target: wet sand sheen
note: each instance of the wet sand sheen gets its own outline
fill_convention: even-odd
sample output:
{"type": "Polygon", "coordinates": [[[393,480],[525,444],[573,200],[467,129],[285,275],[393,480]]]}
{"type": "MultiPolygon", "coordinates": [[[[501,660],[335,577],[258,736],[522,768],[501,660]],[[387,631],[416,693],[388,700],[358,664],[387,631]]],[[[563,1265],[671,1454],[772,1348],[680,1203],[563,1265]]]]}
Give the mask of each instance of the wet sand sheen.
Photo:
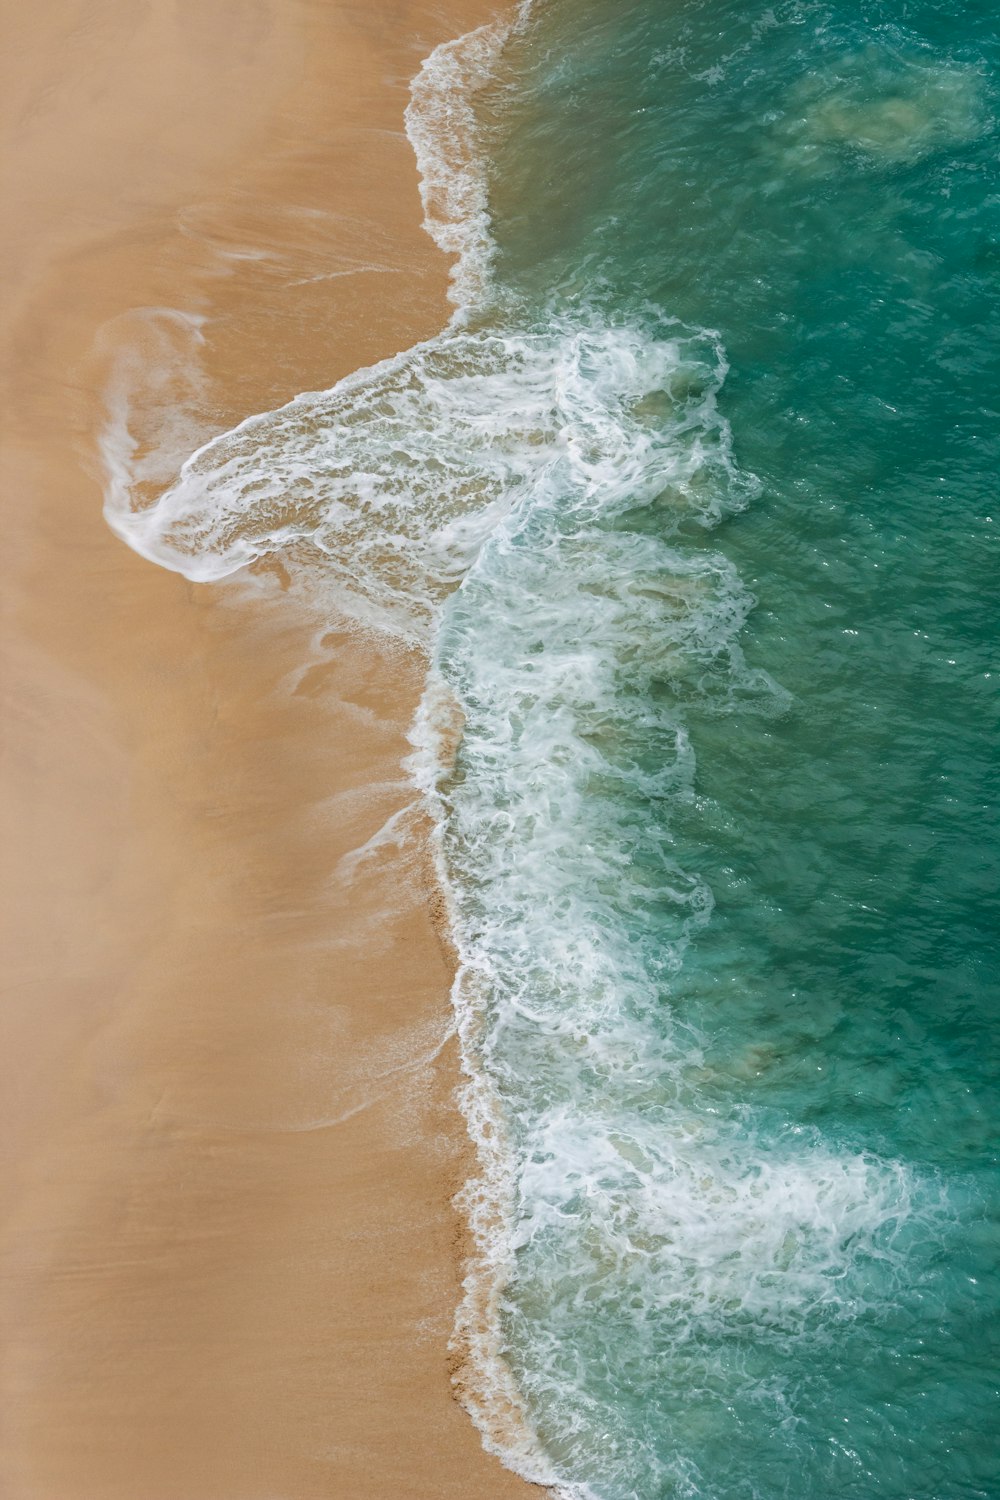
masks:
{"type": "Polygon", "coordinates": [[[197,588],[136,558],[103,526],[95,446],[110,358],[136,342],[135,308],[173,308],[205,316],[203,416],[216,430],[426,336],[443,322],[445,266],[421,231],[414,161],[401,127],[408,80],[430,48],[491,14],[478,4],[189,4],[102,2],[22,9],[11,19],[5,99],[4,530],[7,546],[2,678],[5,968],[0,1016],[3,1205],[0,1493],[13,1500],[310,1500],[314,1497],[510,1496],[530,1490],[482,1453],[476,1432],[450,1395],[445,1348],[458,1288],[458,1223],[448,1199],[468,1168],[463,1125],[452,1102],[456,1063],[447,1035],[449,960],[433,931],[433,885],[417,842],[354,866],[340,863],[409,798],[399,766],[420,681],[419,662],[386,659],[335,629],[322,635],[274,574],[197,588]]]}

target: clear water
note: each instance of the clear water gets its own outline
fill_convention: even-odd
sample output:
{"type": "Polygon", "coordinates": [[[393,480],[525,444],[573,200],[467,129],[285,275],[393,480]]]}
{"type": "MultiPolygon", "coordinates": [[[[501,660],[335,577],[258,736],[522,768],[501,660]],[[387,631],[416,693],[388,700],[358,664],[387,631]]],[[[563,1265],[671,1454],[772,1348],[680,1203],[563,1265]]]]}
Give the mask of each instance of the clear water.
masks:
{"type": "Polygon", "coordinates": [[[424,173],[429,229],[460,257],[454,322],[440,337],[210,441],[162,496],[130,430],[127,390],[113,390],[106,439],[109,520],[140,551],[195,578],[215,578],[277,550],[333,589],[339,609],[424,646],[432,664],[414,766],[439,814],[440,853],[462,964],[455,995],[484,1176],[467,1194],[482,1258],[460,1318],[468,1402],[493,1447],[564,1494],[606,1500],[1000,1500],[997,1393],[997,847],[996,477],[1000,452],[1000,202],[997,141],[1000,18],[984,6],[803,0],[769,7],[707,0],[540,0],[500,60],[498,30],[439,53],[417,83],[410,130],[424,173]],[[493,78],[469,108],[468,83],[493,78]]]}

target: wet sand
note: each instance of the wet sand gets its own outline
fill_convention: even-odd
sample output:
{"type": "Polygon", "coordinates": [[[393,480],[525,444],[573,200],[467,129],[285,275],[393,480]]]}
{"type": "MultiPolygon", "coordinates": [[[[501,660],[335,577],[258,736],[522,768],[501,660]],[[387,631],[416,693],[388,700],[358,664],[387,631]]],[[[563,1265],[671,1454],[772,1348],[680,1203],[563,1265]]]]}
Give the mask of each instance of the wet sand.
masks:
{"type": "Polygon", "coordinates": [[[96,444],[108,371],[124,349],[155,357],[164,322],[134,309],[177,309],[206,318],[197,420],[215,431],[430,334],[444,321],[445,264],[421,230],[415,165],[401,126],[409,79],[431,47],[492,14],[481,2],[234,0],[48,0],[5,16],[2,357],[4,590],[0,666],[3,958],[0,1010],[0,1492],[6,1500],[389,1500],[404,1496],[500,1500],[536,1493],[487,1456],[449,1388],[446,1346],[459,1287],[462,1228],[449,1199],[469,1168],[449,1025],[450,956],[434,932],[434,888],[418,835],[350,859],[411,796],[400,767],[421,664],[379,654],[334,625],[322,631],[274,573],[196,587],[137,558],[103,524],[96,444]]]}

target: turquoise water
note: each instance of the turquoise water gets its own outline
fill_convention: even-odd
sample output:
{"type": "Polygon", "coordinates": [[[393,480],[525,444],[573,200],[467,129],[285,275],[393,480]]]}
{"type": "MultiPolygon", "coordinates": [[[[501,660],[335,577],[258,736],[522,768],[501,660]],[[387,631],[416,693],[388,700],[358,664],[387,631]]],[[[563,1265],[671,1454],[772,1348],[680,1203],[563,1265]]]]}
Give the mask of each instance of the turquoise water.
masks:
{"type": "Polygon", "coordinates": [[[457,1329],[467,1362],[462,1393],[490,1444],[526,1473],[583,1500],[1000,1500],[997,1092],[997,681],[995,610],[1000,332],[1000,18],[983,6],[806,0],[770,6],[695,0],[540,0],[501,54],[498,30],[436,52],[415,83],[409,128],[422,170],[429,231],[460,259],[452,324],[438,337],[210,441],[155,501],[116,386],[105,439],[109,521],[139,551],[198,580],[220,577],[274,551],[340,612],[425,650],[430,670],[412,768],[438,817],[438,851],[462,965],[454,994],[483,1176],[465,1194],[480,1252],[457,1329]]]}
{"type": "Polygon", "coordinates": [[[997,1391],[997,780],[996,544],[1000,440],[1000,205],[996,122],[1000,19],[994,7],[911,3],[734,5],[713,0],[542,5],[484,106],[493,135],[494,276],[511,306],[565,343],[588,325],[632,332],[640,367],[653,341],[714,329],[681,348],[677,375],[639,374],[630,421],[701,465],[680,484],[642,455],[645,435],[582,428],[583,472],[538,498],[487,544],[445,623],[441,659],[469,717],[450,804],[453,864],[470,944],[491,976],[487,1062],[510,1111],[519,1160],[516,1263],[503,1314],[507,1353],[558,1474],[604,1497],[915,1497],[1000,1496],[997,1391]],[[721,351],[729,365],[714,413],[703,406],[721,351]]]}

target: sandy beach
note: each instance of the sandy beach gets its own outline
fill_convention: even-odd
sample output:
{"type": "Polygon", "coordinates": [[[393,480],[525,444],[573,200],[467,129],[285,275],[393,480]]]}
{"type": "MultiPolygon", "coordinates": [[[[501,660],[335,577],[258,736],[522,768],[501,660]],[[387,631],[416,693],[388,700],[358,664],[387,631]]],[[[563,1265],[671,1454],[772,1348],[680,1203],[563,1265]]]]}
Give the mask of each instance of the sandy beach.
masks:
{"type": "Polygon", "coordinates": [[[337,627],[321,631],[275,573],[197,587],[136,557],[105,526],[97,446],[109,373],[128,351],[164,379],[147,393],[150,422],[187,380],[185,329],[200,328],[200,385],[176,434],[177,448],[433,333],[445,319],[446,262],[421,230],[416,165],[401,122],[411,76],[434,45],[491,17],[486,2],[233,0],[70,3],[7,8],[3,91],[3,510],[6,547],[2,641],[3,997],[0,1013],[2,1227],[0,1231],[0,1492],[6,1500],[347,1500],[434,1496],[490,1500],[535,1492],[488,1457],[449,1386],[447,1346],[461,1275],[462,1225],[449,1200],[470,1167],[449,1030],[450,955],[434,929],[435,886],[418,838],[351,858],[413,796],[400,767],[422,675],[419,661],[383,656],[337,627]]]}

